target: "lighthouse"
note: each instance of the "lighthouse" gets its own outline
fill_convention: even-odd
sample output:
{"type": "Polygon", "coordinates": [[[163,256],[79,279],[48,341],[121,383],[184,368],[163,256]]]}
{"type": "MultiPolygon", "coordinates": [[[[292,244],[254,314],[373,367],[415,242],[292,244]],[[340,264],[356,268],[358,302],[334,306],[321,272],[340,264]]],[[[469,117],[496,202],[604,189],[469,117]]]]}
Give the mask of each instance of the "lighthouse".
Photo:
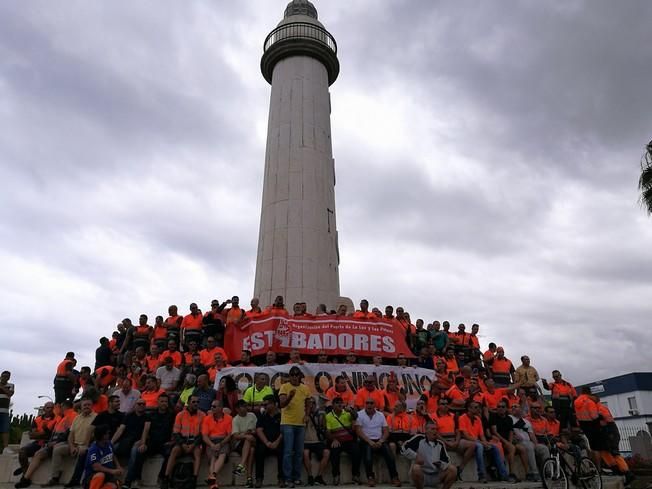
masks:
{"type": "Polygon", "coordinates": [[[289,309],[295,302],[307,302],[308,312],[313,312],[319,303],[325,303],[329,309],[351,301],[340,297],[338,237],[335,206],[335,166],[332,151],[330,114],[331,106],[329,87],[336,81],[339,71],[336,41],[320,22],[314,5],[309,0],[293,0],[286,7],[284,17],[265,39],[261,61],[261,74],[271,86],[261,214],[257,255],[254,296],[259,298],[262,306],[272,303],[276,295],[282,295],[289,309]]]}

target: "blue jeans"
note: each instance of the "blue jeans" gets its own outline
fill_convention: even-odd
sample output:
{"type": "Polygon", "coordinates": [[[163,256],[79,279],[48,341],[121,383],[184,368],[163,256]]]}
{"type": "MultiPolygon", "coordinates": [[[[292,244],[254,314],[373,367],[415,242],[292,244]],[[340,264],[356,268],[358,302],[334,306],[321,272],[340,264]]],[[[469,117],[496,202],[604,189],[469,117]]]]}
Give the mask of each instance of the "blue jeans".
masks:
{"type": "Polygon", "coordinates": [[[491,445],[489,449],[485,449],[484,445],[480,442],[476,440],[475,455],[476,464],[479,478],[486,476],[486,470],[484,456],[485,451],[489,452],[498,471],[499,475],[503,478],[507,478],[507,471],[504,462],[501,457],[500,452],[496,446],[491,445]]]}
{"type": "Polygon", "coordinates": [[[281,431],[283,438],[283,476],[286,481],[296,481],[301,480],[301,475],[304,443],[305,427],[302,425],[281,425],[281,431]]]}

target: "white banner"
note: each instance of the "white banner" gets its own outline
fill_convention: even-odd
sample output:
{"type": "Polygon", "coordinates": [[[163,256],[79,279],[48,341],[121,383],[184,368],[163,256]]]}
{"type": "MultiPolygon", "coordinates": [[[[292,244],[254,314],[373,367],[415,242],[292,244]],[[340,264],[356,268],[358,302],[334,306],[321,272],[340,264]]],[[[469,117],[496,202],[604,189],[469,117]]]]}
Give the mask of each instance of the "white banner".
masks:
{"type": "Polygon", "coordinates": [[[221,370],[216,378],[215,386],[217,390],[221,377],[226,376],[233,377],[241,393],[252,384],[254,375],[258,373],[266,373],[270,380],[270,385],[275,389],[279,389],[281,384],[288,380],[283,378],[292,366],[298,366],[302,371],[304,375],[303,383],[309,388],[315,397],[325,398],[325,392],[332,387],[337,376],[344,376],[350,389],[355,393],[362,387],[364,379],[369,376],[375,378],[378,388],[385,389],[388,379],[392,373],[396,376],[400,389],[404,389],[409,410],[413,409],[419,397],[430,389],[431,380],[434,376],[434,371],[428,369],[409,367],[386,366],[335,364],[307,363],[303,365],[290,364],[267,367],[232,367],[221,370]]]}

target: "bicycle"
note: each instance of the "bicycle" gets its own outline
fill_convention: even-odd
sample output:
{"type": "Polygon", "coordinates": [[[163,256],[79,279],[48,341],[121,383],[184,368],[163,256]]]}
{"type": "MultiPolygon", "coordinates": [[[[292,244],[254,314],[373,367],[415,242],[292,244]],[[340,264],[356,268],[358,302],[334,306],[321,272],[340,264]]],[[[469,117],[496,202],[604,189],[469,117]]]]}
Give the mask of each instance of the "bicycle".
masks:
{"type": "Polygon", "coordinates": [[[592,460],[582,455],[579,447],[571,444],[572,450],[566,450],[559,448],[554,441],[550,445],[550,457],[543,464],[541,468],[541,478],[545,489],[569,489],[569,479],[575,487],[582,489],[602,489],[602,480],[600,472],[592,460]],[[570,455],[573,459],[575,463],[572,467],[563,455],[570,455]]]}

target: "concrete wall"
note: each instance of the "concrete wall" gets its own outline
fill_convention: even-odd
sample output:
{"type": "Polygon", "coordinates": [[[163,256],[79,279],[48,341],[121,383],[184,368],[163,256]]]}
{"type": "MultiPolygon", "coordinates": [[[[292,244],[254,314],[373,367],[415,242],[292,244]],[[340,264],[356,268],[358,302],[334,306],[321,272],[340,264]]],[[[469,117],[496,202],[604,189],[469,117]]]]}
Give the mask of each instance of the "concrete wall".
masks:
{"type": "Polygon", "coordinates": [[[335,178],[334,161],[332,156],[328,78],[325,67],[318,60],[305,56],[293,56],[276,63],[273,74],[265,164],[264,184],[254,294],[259,297],[262,307],[270,305],[276,295],[283,295],[289,310],[294,302],[305,301],[311,313],[321,301],[334,308],[339,296],[338,256],[334,188],[335,178]]]}

